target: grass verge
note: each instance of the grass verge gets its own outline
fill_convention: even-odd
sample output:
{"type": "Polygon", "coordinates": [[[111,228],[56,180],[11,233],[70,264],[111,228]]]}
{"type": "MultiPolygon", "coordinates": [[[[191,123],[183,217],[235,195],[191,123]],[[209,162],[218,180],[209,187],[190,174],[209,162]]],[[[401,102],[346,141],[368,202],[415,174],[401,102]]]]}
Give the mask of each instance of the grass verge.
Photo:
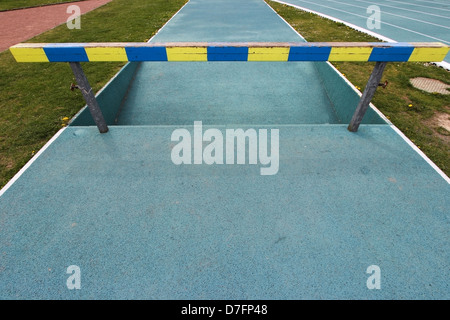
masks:
{"type": "MultiPolygon", "coordinates": [[[[0,53],[0,186],[1,189],[62,126],[64,117],[72,118],[85,104],[80,91],[69,91],[70,84],[75,81],[69,65],[64,63],[16,63],[9,50],[0,53]]],[[[32,39],[28,42],[103,42],[115,41],[122,42],[139,42],[146,41],[155,33],[185,4],[186,0],[154,0],[150,1],[134,0],[115,0],[81,17],[81,29],[68,29],[64,24],[32,39]]],[[[83,68],[93,88],[97,93],[107,82],[125,63],[105,63],[83,64],[83,68]]]]}
{"type": "MultiPolygon", "coordinates": [[[[450,72],[433,65],[420,63],[397,63],[393,62],[388,64],[384,73],[383,80],[389,80],[388,88],[377,90],[372,102],[380,111],[414,143],[443,171],[450,177],[450,133],[448,127],[450,123],[450,95],[428,93],[414,88],[410,83],[409,79],[416,77],[422,77],[436,79],[450,85],[450,72]]],[[[376,38],[355,30],[347,26],[292,7],[271,1],[267,1],[269,5],[309,42],[340,41],[344,42],[373,41],[380,42],[376,38]]],[[[374,63],[344,62],[333,63],[334,66],[362,92],[374,67],[374,63]]]]}

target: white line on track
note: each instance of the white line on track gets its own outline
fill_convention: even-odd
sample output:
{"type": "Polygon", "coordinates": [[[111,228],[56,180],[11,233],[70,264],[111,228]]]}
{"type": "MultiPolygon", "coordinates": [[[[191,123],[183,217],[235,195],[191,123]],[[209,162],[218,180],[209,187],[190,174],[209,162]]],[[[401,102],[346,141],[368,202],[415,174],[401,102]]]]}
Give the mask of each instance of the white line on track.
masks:
{"type": "MultiPolygon", "coordinates": [[[[387,4],[377,3],[378,6],[387,7],[401,10],[406,11],[408,11],[422,14],[423,15],[428,15],[437,17],[450,20],[450,17],[448,16],[444,16],[436,14],[430,13],[425,12],[416,10],[393,6],[387,4]]],[[[353,0],[359,2],[366,3],[371,5],[374,4],[373,1],[357,0],[353,0]]],[[[385,12],[384,9],[383,12],[385,12]]]]}
{"type": "Polygon", "coordinates": [[[391,0],[390,2],[394,2],[398,3],[407,4],[409,6],[415,6],[424,7],[430,9],[442,11],[449,11],[450,13],[450,10],[448,9],[441,8],[437,8],[429,6],[416,4],[410,2],[406,2],[398,1],[391,0]]]}
{"type": "Polygon", "coordinates": [[[178,16],[178,14],[190,1],[190,0],[186,2],[172,17],[157,31],[147,42],[151,42],[151,41],[156,35],[160,33],[163,28],[165,28],[168,23],[171,22],[172,18],[173,20],[177,14],[178,16]]]}
{"type": "MultiPolygon", "coordinates": [[[[450,183],[450,178],[421,150],[399,129],[372,103],[370,103],[370,108],[374,110],[405,142],[435,170],[449,185],[450,183]]],[[[305,8],[278,0],[272,0],[272,1],[287,5],[307,12],[313,13],[336,22],[340,22],[345,24],[359,31],[370,34],[372,32],[365,29],[336,18],[305,8]]],[[[360,96],[362,95],[360,91],[345,77],[343,76],[341,72],[334,67],[335,66],[328,61],[326,63],[337,73],[338,73],[343,80],[360,96]]],[[[266,3],[282,20],[302,38],[304,39],[302,35],[299,33],[283,18],[269,5],[266,3]]],[[[386,38],[382,41],[395,42],[397,41],[382,36],[374,33],[377,38],[386,38]]]]}
{"type": "Polygon", "coordinates": [[[450,179],[435,163],[424,154],[422,150],[421,150],[406,136],[405,136],[403,132],[394,125],[391,125],[391,127],[405,142],[423,158],[449,185],[450,183],[450,179]]]}
{"type": "Polygon", "coordinates": [[[67,127],[61,129],[44,145],[20,170],[0,191],[0,198],[22,175],[39,157],[61,134],[67,127]]]}
{"type": "Polygon", "coordinates": [[[307,42],[305,38],[294,28],[282,17],[265,1],[264,2],[278,17],[288,25],[291,29],[292,30],[302,39],[306,42],[307,42]]]}
{"type": "MultiPolygon", "coordinates": [[[[443,28],[448,29],[450,29],[450,27],[422,20],[409,17],[392,13],[388,12],[385,10],[383,10],[382,13],[384,16],[385,14],[399,17],[405,19],[412,20],[418,22],[443,28]]],[[[354,7],[359,8],[366,9],[366,7],[355,5],[343,2],[332,0],[326,0],[329,2],[334,2],[340,4],[354,7]]]]}
{"type": "MultiPolygon", "coordinates": [[[[383,22],[384,25],[387,25],[413,33],[441,42],[445,43],[446,44],[450,44],[450,42],[443,39],[442,39],[435,37],[416,31],[386,22],[383,22]]],[[[319,4],[313,2],[302,0],[300,1],[303,2],[322,7],[345,13],[351,15],[361,17],[367,20],[367,16],[360,15],[343,10],[328,6],[319,4]]],[[[285,4],[293,6],[292,5],[292,4],[283,2],[285,4]]],[[[274,1],[282,3],[281,1],[274,0],[274,1]]]]}
{"type": "Polygon", "coordinates": [[[431,1],[423,0],[411,0],[414,1],[424,2],[428,3],[437,4],[444,5],[449,3],[445,3],[434,1],[436,0],[431,1]]]}
{"type": "Polygon", "coordinates": [[[322,17],[333,21],[336,22],[344,24],[351,28],[361,32],[365,33],[381,40],[382,41],[390,42],[394,43],[398,42],[393,39],[386,37],[382,35],[363,28],[356,25],[337,18],[318,12],[307,8],[295,5],[279,0],[270,0],[272,1],[291,6],[300,10],[307,12],[309,12],[322,17]]]}
{"type": "MultiPolygon", "coordinates": [[[[41,155],[62,133],[67,127],[61,129],[41,148],[14,176],[0,191],[0,197],[20,178],[23,174],[41,155]]],[[[175,13],[157,32],[149,41],[166,26],[169,21],[172,20],[187,4],[189,1],[175,13]]],[[[125,66],[109,81],[97,94],[97,95],[106,88],[109,84],[120,72],[125,66]]],[[[75,118],[85,108],[83,108],[73,117],[75,118]]]]}

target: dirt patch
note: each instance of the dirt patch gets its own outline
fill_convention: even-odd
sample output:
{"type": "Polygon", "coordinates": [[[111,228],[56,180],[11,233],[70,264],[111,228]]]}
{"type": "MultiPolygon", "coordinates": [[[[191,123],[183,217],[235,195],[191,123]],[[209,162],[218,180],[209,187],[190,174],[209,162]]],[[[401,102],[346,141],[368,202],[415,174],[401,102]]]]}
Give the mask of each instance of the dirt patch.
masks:
{"type": "Polygon", "coordinates": [[[407,103],[405,104],[409,104],[413,102],[406,96],[402,96],[402,99],[407,103]]]}
{"type": "Polygon", "coordinates": [[[425,123],[429,128],[433,129],[434,135],[435,136],[442,140],[447,144],[450,145],[450,107],[449,109],[449,113],[443,112],[436,112],[436,114],[425,122],[425,123]]]}
{"type": "Polygon", "coordinates": [[[435,120],[437,124],[445,129],[450,132],[450,114],[444,113],[440,113],[435,116],[435,120]]]}

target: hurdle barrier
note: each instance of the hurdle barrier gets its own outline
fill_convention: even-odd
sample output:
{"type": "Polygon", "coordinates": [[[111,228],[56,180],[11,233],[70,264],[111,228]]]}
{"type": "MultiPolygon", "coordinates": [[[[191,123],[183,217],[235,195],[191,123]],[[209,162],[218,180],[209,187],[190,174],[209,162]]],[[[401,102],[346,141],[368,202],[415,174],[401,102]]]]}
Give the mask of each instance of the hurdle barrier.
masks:
{"type": "Polygon", "coordinates": [[[92,116],[100,132],[105,133],[108,129],[91,87],[82,69],[80,62],[122,61],[137,62],[151,61],[184,62],[212,62],[223,61],[250,62],[254,61],[279,62],[324,61],[349,61],[376,62],[375,66],[348,127],[349,131],[356,132],[379,85],[387,62],[439,62],[443,61],[448,52],[450,47],[442,43],[436,42],[399,43],[365,42],[230,42],[223,43],[189,42],[168,42],[166,43],[22,43],[10,47],[10,51],[17,62],[64,62],[69,63],[92,116]]]}

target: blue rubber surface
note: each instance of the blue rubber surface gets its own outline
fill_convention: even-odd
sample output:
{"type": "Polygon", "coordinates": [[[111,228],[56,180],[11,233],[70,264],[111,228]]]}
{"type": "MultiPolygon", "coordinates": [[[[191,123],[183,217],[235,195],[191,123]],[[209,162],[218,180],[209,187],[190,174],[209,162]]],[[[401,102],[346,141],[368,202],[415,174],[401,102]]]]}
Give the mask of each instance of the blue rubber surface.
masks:
{"type": "MultiPolygon", "coordinates": [[[[110,126],[109,133],[99,134],[95,126],[68,126],[0,197],[0,299],[450,299],[449,197],[450,185],[387,124],[363,124],[357,133],[349,133],[347,124],[289,123],[284,113],[291,109],[289,97],[283,102],[285,109],[275,121],[270,102],[243,112],[242,118],[237,118],[238,106],[251,107],[245,101],[258,94],[265,95],[267,86],[253,87],[246,97],[233,98],[236,104],[223,105],[223,116],[210,112],[200,100],[198,109],[193,109],[192,96],[184,95],[191,90],[201,95],[195,80],[178,96],[177,105],[184,101],[188,108],[177,119],[162,112],[156,116],[161,122],[166,119],[166,125],[154,123],[149,113],[144,124],[110,126]],[[203,130],[214,128],[222,132],[228,129],[279,129],[279,171],[275,176],[260,175],[261,165],[175,165],[170,158],[176,142],[170,141],[173,131],[182,127],[193,132],[192,119],[204,121],[203,130]],[[70,265],[78,265],[81,271],[81,290],[69,290],[65,284],[70,275],[65,272],[70,265]],[[381,268],[381,290],[369,290],[366,284],[369,275],[365,272],[371,264],[381,268]],[[268,111],[267,120],[259,113],[268,111]]],[[[192,39],[225,30],[232,37],[238,30],[243,37],[285,40],[297,35],[260,0],[191,0],[158,36],[182,37],[183,30],[189,27],[192,39]],[[261,36],[255,23],[267,34],[271,29],[274,34],[261,36]]],[[[139,82],[166,71],[144,64],[139,67],[127,99],[139,100],[150,88],[139,82]]],[[[278,80],[279,87],[273,86],[275,96],[282,94],[288,70],[274,68],[257,75],[261,82],[278,80]]],[[[203,73],[193,63],[190,75],[193,81],[203,73]]],[[[309,65],[295,71],[309,76],[309,65]]],[[[310,106],[304,101],[294,104],[300,108],[310,106]]],[[[321,93],[311,92],[310,97],[321,97],[321,93]]],[[[299,91],[305,85],[299,78],[299,91]]],[[[338,92],[330,92],[333,97],[340,97],[338,92]]],[[[321,88],[315,83],[310,91],[321,88]]],[[[237,70],[241,80],[245,72],[237,70]]],[[[179,80],[173,79],[174,89],[179,80]]],[[[128,71],[121,74],[130,78],[128,71]]]]}
{"type": "MultiPolygon", "coordinates": [[[[374,1],[358,0],[327,0],[323,1],[303,0],[282,0],[283,2],[295,5],[340,19],[366,29],[370,30],[367,24],[367,20],[374,13],[371,11],[367,13],[368,6],[377,5],[381,11],[381,22],[380,29],[372,29],[372,31],[399,42],[440,42],[450,45],[450,1],[423,1],[419,0],[405,1],[378,0],[374,1]]],[[[445,61],[450,63],[450,54],[448,54],[445,61]]]]}
{"type": "Polygon", "coordinates": [[[329,123],[340,123],[313,63],[274,63],[258,62],[244,63],[228,62],[206,63],[202,62],[186,63],[162,63],[143,63],[139,68],[118,118],[118,125],[169,125],[173,124],[192,125],[195,120],[202,120],[206,124],[270,124],[329,123]]]}
{"type": "Polygon", "coordinates": [[[15,298],[190,299],[445,299],[449,299],[448,266],[449,257],[448,230],[449,185],[439,176],[387,126],[363,126],[357,134],[349,133],[344,125],[280,126],[280,170],[276,176],[260,176],[259,165],[174,165],[170,158],[171,147],[170,136],[176,127],[122,126],[111,127],[108,134],[100,135],[95,127],[69,127],[0,199],[2,253],[0,279],[0,298],[15,298]],[[82,290],[69,291],[66,287],[66,267],[77,264],[81,269],[82,290]],[[382,290],[368,290],[366,268],[373,264],[380,266],[382,274],[382,290]],[[349,150],[359,150],[350,157],[349,150]]]}
{"type": "MultiPolygon", "coordinates": [[[[240,63],[233,62],[207,63],[193,63],[174,62],[170,63],[142,63],[139,68],[117,120],[118,125],[191,124],[198,119],[208,124],[269,124],[336,123],[340,122],[326,93],[313,62],[289,63],[268,63],[264,62],[240,63]]],[[[168,25],[151,40],[155,42],[198,41],[222,42],[231,41],[242,42],[249,41],[274,42],[305,41],[293,30],[263,1],[222,1],[193,1],[171,20],[168,25]]]]}

